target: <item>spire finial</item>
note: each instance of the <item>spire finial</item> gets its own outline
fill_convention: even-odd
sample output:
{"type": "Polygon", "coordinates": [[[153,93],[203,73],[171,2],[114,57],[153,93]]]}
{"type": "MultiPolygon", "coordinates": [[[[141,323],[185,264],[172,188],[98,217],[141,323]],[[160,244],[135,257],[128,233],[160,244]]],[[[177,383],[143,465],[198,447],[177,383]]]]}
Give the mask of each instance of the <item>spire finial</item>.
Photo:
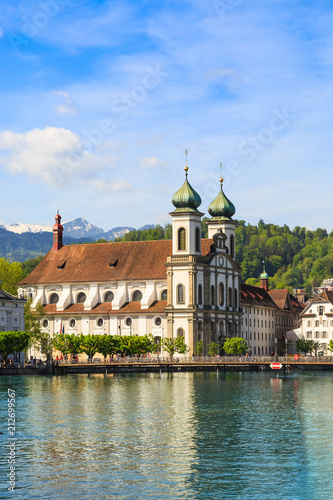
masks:
{"type": "Polygon", "coordinates": [[[188,172],[187,159],[188,155],[188,151],[189,150],[185,149],[186,163],[185,170],[184,168],[186,177],[187,180],[188,172]]]}
{"type": "Polygon", "coordinates": [[[57,215],[59,215],[59,209],[57,209],[57,215]]]}
{"type": "Polygon", "coordinates": [[[221,175],[220,179],[221,189],[222,187],[223,180],[222,175],[222,162],[220,162],[220,165],[221,175]]]}
{"type": "Polygon", "coordinates": [[[263,265],[263,273],[265,273],[265,261],[264,260],[262,261],[263,265]]]}

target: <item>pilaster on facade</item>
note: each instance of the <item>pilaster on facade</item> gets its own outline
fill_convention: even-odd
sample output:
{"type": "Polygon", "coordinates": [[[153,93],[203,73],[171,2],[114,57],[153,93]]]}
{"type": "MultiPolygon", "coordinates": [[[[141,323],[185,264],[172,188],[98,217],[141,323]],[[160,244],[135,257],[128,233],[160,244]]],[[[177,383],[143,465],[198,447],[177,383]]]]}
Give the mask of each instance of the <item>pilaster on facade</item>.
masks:
{"type": "Polygon", "coordinates": [[[38,303],[42,304],[42,306],[45,302],[45,288],[43,285],[39,285],[37,288],[35,296],[31,304],[31,308],[34,309],[35,309],[38,303]]]}
{"type": "Polygon", "coordinates": [[[141,300],[141,309],[148,309],[151,304],[157,299],[156,295],[156,291],[155,282],[153,281],[147,281],[144,289],[143,296],[141,300]]]}
{"type": "Polygon", "coordinates": [[[118,285],[117,289],[115,291],[114,297],[112,303],[112,309],[115,310],[119,310],[127,301],[128,300],[127,295],[127,289],[126,282],[119,282],[118,285]]]}
{"type": "Polygon", "coordinates": [[[97,305],[100,300],[99,297],[99,285],[95,283],[91,283],[89,287],[89,291],[86,298],[84,305],[84,310],[90,310],[97,305]]]}

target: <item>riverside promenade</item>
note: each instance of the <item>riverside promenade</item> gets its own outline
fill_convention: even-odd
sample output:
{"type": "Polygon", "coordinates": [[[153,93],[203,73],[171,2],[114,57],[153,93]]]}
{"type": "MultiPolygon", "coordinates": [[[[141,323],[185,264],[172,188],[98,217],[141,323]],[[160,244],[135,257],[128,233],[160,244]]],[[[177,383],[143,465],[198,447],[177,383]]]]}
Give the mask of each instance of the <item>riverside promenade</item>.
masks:
{"type": "Polygon", "coordinates": [[[59,363],[53,362],[51,366],[43,365],[37,367],[27,366],[21,367],[17,366],[5,367],[0,367],[0,375],[60,375],[83,374],[103,374],[108,375],[120,373],[133,373],[200,372],[259,371],[273,371],[279,373],[283,373],[295,370],[333,370],[333,357],[317,357],[313,356],[305,357],[301,357],[296,361],[292,357],[279,356],[281,357],[258,357],[248,359],[244,357],[199,358],[183,360],[175,358],[172,361],[168,359],[141,360],[136,358],[128,358],[103,362],[98,359],[87,362],[73,362],[67,361],[59,363]],[[271,363],[279,363],[283,366],[279,369],[272,370],[271,363]]]}

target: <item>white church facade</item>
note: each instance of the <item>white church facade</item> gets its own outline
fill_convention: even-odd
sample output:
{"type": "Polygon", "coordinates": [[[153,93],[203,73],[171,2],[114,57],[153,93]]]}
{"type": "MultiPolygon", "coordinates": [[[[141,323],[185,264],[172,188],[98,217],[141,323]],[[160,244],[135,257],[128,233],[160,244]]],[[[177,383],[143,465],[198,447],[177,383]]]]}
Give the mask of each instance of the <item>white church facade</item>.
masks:
{"type": "Polygon", "coordinates": [[[201,239],[201,219],[204,214],[197,210],[201,203],[200,196],[188,182],[186,166],[186,178],[182,187],[177,191],[172,200],[175,209],[172,213],[172,240],[68,245],[63,246],[61,216],[57,214],[53,231],[53,247],[32,273],[19,284],[19,296],[33,299],[32,307],[39,302],[44,306],[45,317],[42,321],[42,329],[53,335],[62,331],[69,333],[127,335],[152,333],[156,338],[183,336],[192,354],[196,341],[203,340],[204,352],[212,341],[222,344],[225,337],[239,335],[241,321],[240,286],[240,269],[235,260],[235,222],[232,218],[236,208],[225,195],[222,186],[218,195],[209,207],[208,239],[201,239]]]}

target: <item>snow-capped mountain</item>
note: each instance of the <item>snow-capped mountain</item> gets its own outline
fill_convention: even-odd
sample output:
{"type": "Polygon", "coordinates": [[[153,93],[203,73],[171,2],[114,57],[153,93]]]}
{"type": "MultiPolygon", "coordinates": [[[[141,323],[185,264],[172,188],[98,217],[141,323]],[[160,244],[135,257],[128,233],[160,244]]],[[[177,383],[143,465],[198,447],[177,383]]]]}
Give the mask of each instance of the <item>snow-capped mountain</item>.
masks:
{"type": "Polygon", "coordinates": [[[76,219],[69,221],[63,223],[64,231],[64,236],[69,236],[75,238],[81,238],[85,237],[92,238],[104,233],[104,229],[98,227],[93,225],[83,218],[76,218],[76,219]]]}
{"type": "MultiPolygon", "coordinates": [[[[85,219],[80,217],[73,220],[67,221],[62,223],[64,230],[64,236],[65,236],[77,239],[84,238],[89,238],[93,239],[104,238],[112,242],[116,237],[121,237],[125,234],[134,229],[133,227],[116,227],[105,232],[103,228],[100,228],[90,223],[85,219]]],[[[37,224],[12,223],[14,224],[5,224],[0,227],[16,234],[31,233],[37,233],[52,232],[52,226],[48,226],[37,224]]]]}
{"type": "MultiPolygon", "coordinates": [[[[83,218],[79,218],[69,221],[63,222],[64,232],[64,236],[69,236],[75,238],[90,237],[94,237],[103,233],[105,233],[103,229],[93,225],[83,218]]],[[[46,226],[38,224],[33,224],[15,223],[10,225],[6,224],[0,226],[8,231],[16,233],[16,234],[31,233],[52,232],[52,226],[46,226]]]]}
{"type": "Polygon", "coordinates": [[[8,231],[13,232],[17,234],[28,233],[52,232],[52,227],[50,226],[46,226],[38,224],[37,224],[14,223],[9,225],[5,224],[0,226],[8,231]]]}

